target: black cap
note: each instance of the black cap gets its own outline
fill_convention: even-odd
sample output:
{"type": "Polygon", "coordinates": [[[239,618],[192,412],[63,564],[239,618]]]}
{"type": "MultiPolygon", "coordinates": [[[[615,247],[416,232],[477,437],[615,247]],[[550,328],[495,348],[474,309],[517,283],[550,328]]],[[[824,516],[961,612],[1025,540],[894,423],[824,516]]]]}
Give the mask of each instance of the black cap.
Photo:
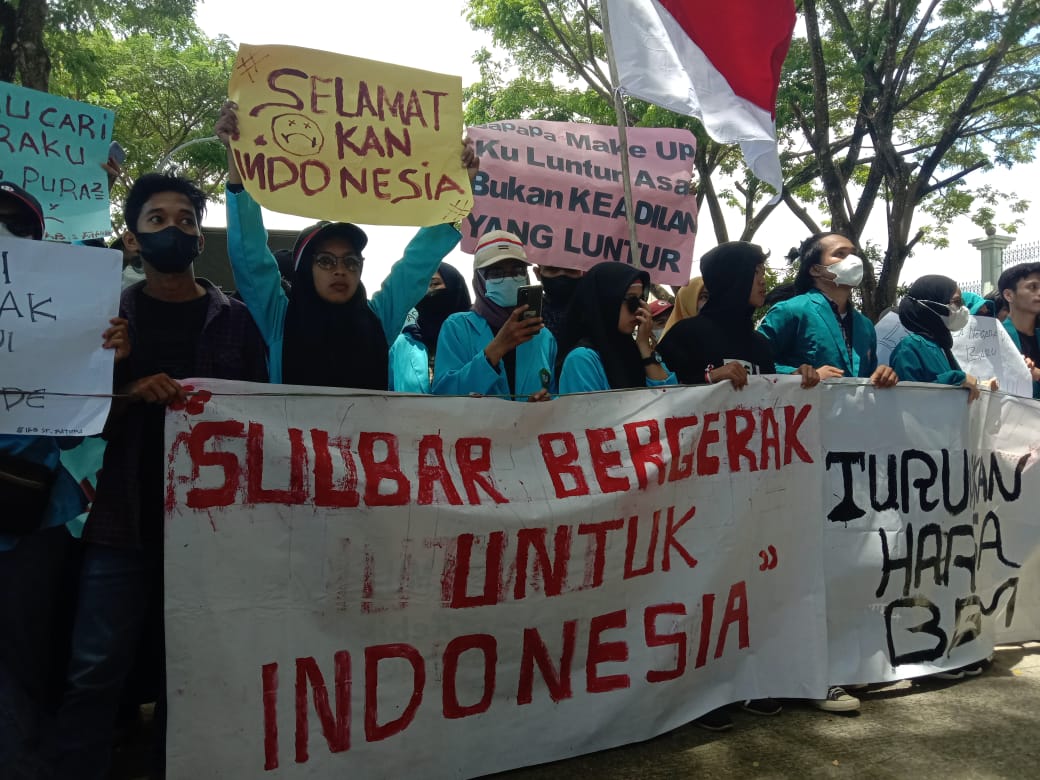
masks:
{"type": "Polygon", "coordinates": [[[293,250],[293,270],[298,269],[301,258],[309,245],[313,242],[336,237],[346,239],[358,254],[362,254],[368,240],[367,235],[357,225],[350,223],[322,221],[301,231],[296,240],[293,250]]]}
{"type": "Polygon", "coordinates": [[[33,223],[33,239],[42,241],[45,231],[45,224],[41,205],[35,197],[20,187],[10,182],[2,181],[0,185],[0,196],[5,195],[14,199],[22,205],[33,223]]]}

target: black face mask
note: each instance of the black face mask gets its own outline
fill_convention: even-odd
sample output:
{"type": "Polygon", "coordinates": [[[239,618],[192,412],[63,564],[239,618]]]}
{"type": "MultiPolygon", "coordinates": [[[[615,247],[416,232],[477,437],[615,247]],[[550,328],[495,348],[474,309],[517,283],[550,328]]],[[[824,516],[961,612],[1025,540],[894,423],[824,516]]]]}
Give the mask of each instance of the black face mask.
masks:
{"type": "Polygon", "coordinates": [[[140,247],[140,256],[160,273],[180,273],[185,271],[200,254],[199,236],[186,233],[175,226],[170,226],[158,232],[135,234],[140,247]]]}
{"type": "Polygon", "coordinates": [[[541,282],[546,294],[554,307],[558,308],[562,308],[568,305],[580,279],[565,276],[548,277],[550,278],[542,277],[541,282]]]}

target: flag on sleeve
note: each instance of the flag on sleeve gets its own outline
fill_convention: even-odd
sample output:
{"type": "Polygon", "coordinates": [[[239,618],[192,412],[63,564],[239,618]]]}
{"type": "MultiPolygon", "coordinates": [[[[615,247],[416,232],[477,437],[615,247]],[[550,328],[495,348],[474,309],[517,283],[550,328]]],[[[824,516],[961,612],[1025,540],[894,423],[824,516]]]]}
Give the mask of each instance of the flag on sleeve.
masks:
{"type": "Polygon", "coordinates": [[[613,53],[622,92],[683,114],[699,118],[710,136],[719,143],[739,143],[748,168],[760,179],[781,192],[782,179],[775,134],[775,105],[782,65],[789,48],[795,21],[794,0],[606,0],[613,53]]]}

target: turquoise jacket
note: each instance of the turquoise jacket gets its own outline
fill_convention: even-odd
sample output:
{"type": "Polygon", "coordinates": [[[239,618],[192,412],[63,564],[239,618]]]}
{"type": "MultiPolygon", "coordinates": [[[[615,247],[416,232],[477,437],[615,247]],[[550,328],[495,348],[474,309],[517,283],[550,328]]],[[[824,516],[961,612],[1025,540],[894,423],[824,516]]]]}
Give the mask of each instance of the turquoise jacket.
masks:
{"type": "MultiPolygon", "coordinates": [[[[246,191],[236,192],[228,188],[226,192],[227,202],[227,233],[228,251],[237,287],[268,347],[269,377],[271,383],[282,383],[282,354],[284,329],[288,298],[281,286],[281,278],[277,263],[267,244],[267,236],[259,206],[246,191]]],[[[388,343],[392,343],[400,332],[409,312],[427,292],[430,279],[444,258],[460,242],[460,233],[451,225],[441,224],[419,230],[405,249],[403,257],[395,263],[381,287],[369,300],[369,304],[381,322],[388,343]]]]}
{"type": "Polygon", "coordinates": [[[966,377],[965,371],[951,369],[945,353],[938,344],[916,333],[907,333],[892,351],[890,361],[891,368],[896,372],[901,381],[925,382],[958,386],[962,385],[966,377]]]}
{"type": "MultiPolygon", "coordinates": [[[[1006,330],[1020,353],[1022,352],[1022,345],[1018,332],[1009,316],[1003,323],[1006,330]]],[[[1040,381],[1033,381],[1033,399],[1040,399],[1040,381]]],[[[1035,331],[1036,337],[1040,343],[1040,326],[1035,331]]]]}
{"type": "MultiPolygon", "coordinates": [[[[440,395],[467,395],[471,394],[508,397],[510,393],[505,368],[501,361],[497,368],[491,366],[483,351],[495,336],[486,320],[472,311],[453,314],[444,322],[438,340],[432,393],[440,395]]],[[[543,389],[555,394],[556,386],[553,374],[557,352],[556,342],[548,328],[543,328],[534,338],[516,347],[516,384],[514,400],[526,401],[529,396],[543,389]]]]}
{"type": "MultiPolygon", "coordinates": [[[[607,390],[611,388],[599,355],[595,350],[587,347],[575,347],[565,358],[559,378],[559,394],[566,394],[607,390]]],[[[674,373],[669,371],[666,380],[646,379],[646,387],[654,387],[677,384],[677,379],[674,373]]],[[[667,366],[661,365],[667,372],[667,366]]]]}
{"type": "MultiPolygon", "coordinates": [[[[59,438],[33,435],[14,435],[0,434],[0,454],[21,459],[45,466],[55,471],[55,478],[51,488],[50,499],[39,529],[43,530],[61,525],[75,518],[82,511],[83,501],[83,492],[72,477],[60,464],[59,438]]],[[[21,536],[16,534],[0,534],[0,552],[10,550],[17,546],[21,536]]],[[[7,508],[0,511],[11,511],[7,508]]]]}
{"type": "Polygon", "coordinates": [[[389,389],[396,392],[430,394],[431,388],[428,352],[424,343],[406,330],[392,342],[389,354],[389,389]]]}
{"type": "Polygon", "coordinates": [[[801,364],[809,364],[815,368],[830,365],[843,370],[846,377],[870,377],[878,366],[875,328],[868,318],[850,306],[849,315],[853,317],[851,362],[840,325],[828,299],[822,292],[814,289],[772,306],[759,326],[759,331],[767,337],[773,352],[778,374],[794,373],[801,364]]]}

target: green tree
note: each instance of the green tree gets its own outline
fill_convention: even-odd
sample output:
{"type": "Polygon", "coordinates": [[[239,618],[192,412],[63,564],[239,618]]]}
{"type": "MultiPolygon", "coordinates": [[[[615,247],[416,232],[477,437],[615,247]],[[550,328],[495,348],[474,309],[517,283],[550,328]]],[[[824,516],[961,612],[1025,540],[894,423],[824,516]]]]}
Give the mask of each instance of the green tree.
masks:
{"type": "Polygon", "coordinates": [[[162,40],[142,32],[122,39],[104,30],[79,35],[76,55],[91,67],[77,67],[67,58],[70,69],[53,72],[52,92],[113,109],[116,116],[114,136],[128,152],[122,178],[113,187],[112,197],[117,221],[129,182],[138,176],[169,163],[176,171],[199,184],[212,197],[217,196],[226,171],[226,155],[219,143],[190,145],[171,157],[173,150],[212,135],[212,124],[225,97],[237,47],[226,38],[209,39],[192,25],[182,27],[182,42],[162,40]]]}

